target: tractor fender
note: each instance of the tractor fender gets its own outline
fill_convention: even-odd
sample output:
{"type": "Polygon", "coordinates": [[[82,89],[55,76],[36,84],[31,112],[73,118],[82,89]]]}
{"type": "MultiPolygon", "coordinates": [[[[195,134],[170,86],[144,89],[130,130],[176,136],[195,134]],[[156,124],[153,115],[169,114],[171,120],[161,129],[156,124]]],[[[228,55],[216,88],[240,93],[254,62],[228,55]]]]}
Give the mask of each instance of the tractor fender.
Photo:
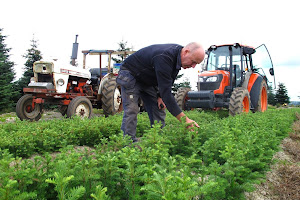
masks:
{"type": "Polygon", "coordinates": [[[251,75],[248,83],[248,87],[247,88],[250,94],[250,98],[252,106],[250,106],[256,108],[258,103],[260,92],[260,88],[262,80],[263,82],[263,77],[258,74],[254,74],[256,73],[252,74],[251,75]]]}
{"type": "Polygon", "coordinates": [[[248,72],[245,74],[245,78],[244,81],[242,85],[243,88],[248,89],[248,84],[252,73],[248,72]]]}
{"type": "Polygon", "coordinates": [[[102,77],[99,87],[98,91],[98,95],[101,95],[102,93],[104,84],[108,81],[110,81],[108,80],[112,77],[114,77],[113,73],[109,73],[107,74],[103,77],[102,77]]]}

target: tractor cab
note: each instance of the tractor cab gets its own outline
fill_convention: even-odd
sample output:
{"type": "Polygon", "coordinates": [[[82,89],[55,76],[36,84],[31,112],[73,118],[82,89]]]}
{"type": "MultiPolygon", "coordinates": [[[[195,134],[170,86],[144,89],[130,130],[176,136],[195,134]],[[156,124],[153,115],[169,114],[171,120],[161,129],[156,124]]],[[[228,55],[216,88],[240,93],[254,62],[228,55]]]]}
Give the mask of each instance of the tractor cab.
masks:
{"type": "MultiPolygon", "coordinates": [[[[270,58],[268,51],[264,44],[256,48],[251,47],[242,45],[236,43],[232,45],[223,45],[219,46],[213,45],[209,48],[207,52],[208,56],[206,67],[204,73],[200,74],[199,79],[200,85],[203,87],[199,90],[212,90],[214,84],[216,89],[220,89],[220,86],[227,87],[231,90],[236,87],[241,87],[245,80],[247,74],[257,73],[261,75],[265,80],[269,84],[275,84],[275,80],[270,76],[274,76],[274,71],[272,61],[270,58]],[[222,77],[227,77],[223,80],[222,77]]],[[[223,90],[214,90],[215,95],[216,94],[224,91],[223,90]]]]}
{"type": "Polygon", "coordinates": [[[213,45],[207,50],[208,57],[205,72],[200,75],[200,90],[212,90],[213,88],[215,94],[223,93],[225,88],[229,90],[229,91],[236,87],[241,86],[245,73],[250,70],[252,65],[250,61],[249,56],[255,52],[255,49],[251,48],[252,47],[240,46],[238,43],[233,45],[227,45],[217,46],[213,45]]]}

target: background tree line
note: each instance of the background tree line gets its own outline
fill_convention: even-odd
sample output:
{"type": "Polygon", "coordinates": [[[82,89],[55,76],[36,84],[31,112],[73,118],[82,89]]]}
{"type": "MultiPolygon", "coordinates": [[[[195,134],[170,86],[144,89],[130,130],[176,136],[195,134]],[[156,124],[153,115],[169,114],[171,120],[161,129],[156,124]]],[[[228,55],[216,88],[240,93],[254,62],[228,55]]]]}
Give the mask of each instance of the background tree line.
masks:
{"type": "MultiPolygon", "coordinates": [[[[11,48],[8,48],[5,42],[6,36],[2,34],[3,29],[0,27],[0,114],[2,113],[14,111],[16,103],[23,94],[23,88],[27,86],[33,76],[33,63],[42,59],[42,55],[40,50],[38,50],[38,46],[37,41],[34,37],[30,42],[30,46],[22,57],[26,58],[23,69],[24,71],[21,77],[15,81],[16,75],[14,68],[15,63],[9,59],[10,57],[9,51],[10,53],[11,48]]],[[[272,87],[268,91],[269,104],[274,105],[281,105],[290,103],[287,90],[283,83],[279,83],[278,88],[274,94],[272,87]]],[[[191,87],[189,82],[186,78],[181,82],[175,82],[172,89],[175,93],[179,87],[191,87]]],[[[132,48],[127,47],[127,43],[122,40],[119,44],[119,50],[124,51],[132,50],[132,48]]],[[[117,63],[123,62],[123,58],[120,54],[119,58],[112,58],[117,63]]],[[[178,74],[177,80],[181,78],[184,74],[178,74]]]]}
{"type": "Polygon", "coordinates": [[[290,103],[290,97],[288,96],[288,92],[285,85],[284,84],[279,82],[278,87],[275,91],[275,94],[272,86],[269,87],[268,92],[268,104],[275,106],[279,106],[286,105],[290,103]]]}

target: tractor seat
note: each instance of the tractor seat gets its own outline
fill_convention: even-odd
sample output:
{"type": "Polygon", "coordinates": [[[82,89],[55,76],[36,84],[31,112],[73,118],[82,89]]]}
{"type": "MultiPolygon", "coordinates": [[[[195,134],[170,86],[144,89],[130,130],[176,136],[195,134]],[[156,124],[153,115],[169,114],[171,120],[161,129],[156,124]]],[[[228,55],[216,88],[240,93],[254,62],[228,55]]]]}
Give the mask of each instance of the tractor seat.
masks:
{"type": "MultiPolygon", "coordinates": [[[[92,84],[96,84],[97,83],[99,78],[100,78],[100,68],[92,68],[89,70],[91,74],[91,78],[92,84]]],[[[102,68],[102,77],[106,75],[107,74],[107,70],[109,69],[106,68],[102,68]]]]}

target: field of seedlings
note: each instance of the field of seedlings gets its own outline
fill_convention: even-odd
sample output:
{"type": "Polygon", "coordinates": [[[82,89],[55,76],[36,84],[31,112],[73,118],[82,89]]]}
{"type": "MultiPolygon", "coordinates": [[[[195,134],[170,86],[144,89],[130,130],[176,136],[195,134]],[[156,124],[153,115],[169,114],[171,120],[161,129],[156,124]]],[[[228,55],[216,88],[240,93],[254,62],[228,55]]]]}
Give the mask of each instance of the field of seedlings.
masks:
{"type": "Polygon", "coordinates": [[[0,123],[0,200],[23,199],[58,199],[62,200],[91,199],[104,200],[108,199],[125,200],[148,199],[152,200],[159,199],[175,200],[196,199],[214,200],[219,199],[245,199],[245,192],[250,192],[255,189],[255,185],[264,181],[267,173],[274,162],[273,155],[280,150],[280,144],[292,131],[292,125],[300,112],[300,108],[270,109],[265,112],[244,114],[233,117],[228,115],[228,111],[222,110],[215,112],[193,110],[186,113],[189,117],[197,122],[201,127],[195,131],[185,130],[186,124],[178,122],[176,118],[167,113],[166,126],[161,130],[159,123],[150,129],[147,113],[139,113],[138,120],[137,133],[141,140],[138,144],[140,148],[130,143],[129,138],[124,138],[120,130],[122,115],[118,114],[107,118],[100,116],[82,120],[78,118],[69,119],[61,118],[31,122],[17,120],[13,122],[0,123]]]}

